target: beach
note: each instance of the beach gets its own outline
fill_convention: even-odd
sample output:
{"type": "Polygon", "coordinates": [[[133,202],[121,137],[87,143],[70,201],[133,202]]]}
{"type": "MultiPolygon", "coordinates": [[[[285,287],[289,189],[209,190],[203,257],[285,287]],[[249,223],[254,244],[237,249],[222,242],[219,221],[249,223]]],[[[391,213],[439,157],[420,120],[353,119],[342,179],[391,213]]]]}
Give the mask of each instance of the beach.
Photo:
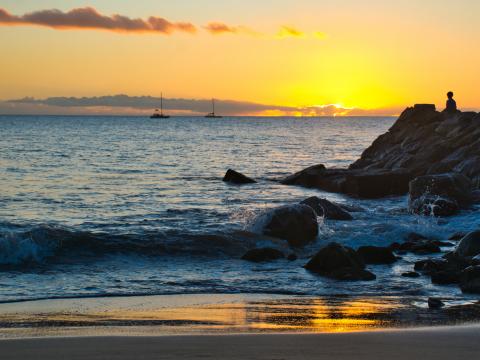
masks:
{"type": "Polygon", "coordinates": [[[235,359],[357,359],[421,359],[425,360],[460,359],[474,359],[478,354],[478,342],[480,338],[480,326],[475,326],[463,327],[370,332],[366,333],[329,334],[247,335],[213,336],[114,337],[89,337],[6,340],[0,341],[0,350],[4,360],[27,359],[134,359],[235,359]]]}

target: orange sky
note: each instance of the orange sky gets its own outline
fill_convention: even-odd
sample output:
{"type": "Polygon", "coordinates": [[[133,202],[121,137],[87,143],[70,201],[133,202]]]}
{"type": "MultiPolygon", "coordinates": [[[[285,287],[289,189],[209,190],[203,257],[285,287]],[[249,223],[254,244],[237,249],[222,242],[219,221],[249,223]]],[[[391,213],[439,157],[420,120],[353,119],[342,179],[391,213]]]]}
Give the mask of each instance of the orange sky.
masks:
{"type": "Polygon", "coordinates": [[[330,104],[365,109],[396,109],[420,102],[436,103],[439,108],[444,105],[446,91],[454,89],[460,108],[480,109],[478,90],[480,82],[480,50],[478,43],[480,28],[476,25],[480,4],[477,0],[449,1],[362,1],[345,0],[337,1],[266,1],[262,5],[250,0],[229,2],[228,6],[219,1],[209,0],[199,7],[198,2],[182,0],[174,5],[142,0],[135,1],[99,1],[72,1],[67,4],[61,1],[23,1],[2,1],[0,8],[18,18],[29,12],[56,8],[64,14],[75,8],[91,7],[102,16],[110,17],[114,14],[145,20],[149,30],[138,32],[100,28],[96,25],[82,28],[76,23],[68,29],[28,23],[0,23],[0,41],[3,47],[0,62],[0,101],[25,97],[46,98],[54,96],[98,96],[119,94],[159,96],[162,91],[167,97],[206,99],[212,97],[265,104],[300,107],[330,104]],[[148,19],[151,15],[168,21],[167,33],[151,31],[148,19]],[[195,31],[176,28],[178,23],[191,24],[195,31]]]}

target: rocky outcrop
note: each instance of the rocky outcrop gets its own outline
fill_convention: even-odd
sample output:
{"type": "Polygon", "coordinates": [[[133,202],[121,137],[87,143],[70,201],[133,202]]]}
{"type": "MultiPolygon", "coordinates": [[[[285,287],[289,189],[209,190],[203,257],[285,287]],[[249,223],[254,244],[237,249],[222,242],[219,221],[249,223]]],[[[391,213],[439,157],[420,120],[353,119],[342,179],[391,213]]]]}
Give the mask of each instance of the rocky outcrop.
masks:
{"type": "Polygon", "coordinates": [[[263,233],[266,235],[287,240],[290,245],[294,247],[301,247],[316,239],[318,232],[318,226],[317,217],[313,209],[306,205],[299,204],[295,205],[285,206],[273,210],[264,226],[263,233]]]}
{"type": "Polygon", "coordinates": [[[271,261],[284,258],[286,256],[282,252],[276,249],[266,247],[268,248],[258,248],[250,250],[242,256],[242,260],[253,262],[264,262],[271,261]]]}
{"type": "Polygon", "coordinates": [[[409,187],[409,205],[410,211],[417,214],[439,216],[450,216],[455,214],[459,209],[469,207],[472,196],[472,185],[470,179],[463,175],[458,173],[446,173],[448,174],[429,175],[421,176],[410,182],[409,187]]]}
{"type": "Polygon", "coordinates": [[[377,277],[372,273],[366,270],[365,269],[365,264],[357,253],[353,249],[341,245],[337,243],[330,243],[319,251],[304,267],[308,270],[333,279],[354,281],[359,280],[373,280],[377,277]]]}
{"type": "Polygon", "coordinates": [[[307,205],[311,207],[319,217],[324,217],[325,219],[345,221],[352,220],[353,218],[348,212],[344,210],[339,206],[325,199],[319,198],[315,196],[307,199],[301,202],[301,204],[307,205]]]}
{"type": "Polygon", "coordinates": [[[230,169],[228,169],[223,179],[224,182],[241,185],[242,184],[247,184],[256,183],[256,181],[234,170],[230,169]]]}
{"type": "Polygon", "coordinates": [[[480,114],[470,112],[450,114],[437,112],[433,105],[415,105],[415,107],[407,108],[388,132],[376,139],[371,146],[364,151],[360,159],[355,162],[347,169],[327,169],[322,165],[317,165],[290,176],[281,182],[285,184],[317,188],[327,191],[343,193],[364,198],[378,198],[391,195],[400,195],[408,193],[410,181],[420,176],[447,173],[461,173],[471,180],[476,189],[480,183],[480,114]]]}

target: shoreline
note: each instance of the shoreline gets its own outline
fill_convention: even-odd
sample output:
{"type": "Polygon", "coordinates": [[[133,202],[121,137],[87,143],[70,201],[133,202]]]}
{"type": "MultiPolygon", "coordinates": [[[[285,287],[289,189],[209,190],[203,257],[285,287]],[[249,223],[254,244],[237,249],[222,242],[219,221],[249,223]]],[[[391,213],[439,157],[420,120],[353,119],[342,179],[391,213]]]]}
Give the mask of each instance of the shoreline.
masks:
{"type": "Polygon", "coordinates": [[[370,297],[336,296],[324,297],[257,294],[214,294],[204,295],[175,295],[90,298],[47,300],[0,304],[0,339],[118,336],[169,336],[261,334],[314,334],[372,332],[450,326],[480,326],[480,304],[474,300],[444,299],[447,306],[440,310],[431,310],[420,297],[370,297]]]}

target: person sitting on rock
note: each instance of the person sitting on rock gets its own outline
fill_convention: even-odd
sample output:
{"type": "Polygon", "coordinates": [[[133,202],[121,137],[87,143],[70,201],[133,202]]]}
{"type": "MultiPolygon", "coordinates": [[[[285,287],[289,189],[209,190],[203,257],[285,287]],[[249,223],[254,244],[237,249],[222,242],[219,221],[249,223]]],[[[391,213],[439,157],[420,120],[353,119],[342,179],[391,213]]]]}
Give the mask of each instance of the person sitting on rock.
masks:
{"type": "Polygon", "coordinates": [[[450,113],[456,113],[457,111],[457,105],[455,100],[453,99],[454,93],[450,91],[447,94],[448,99],[446,103],[446,107],[445,112],[450,113]]]}

